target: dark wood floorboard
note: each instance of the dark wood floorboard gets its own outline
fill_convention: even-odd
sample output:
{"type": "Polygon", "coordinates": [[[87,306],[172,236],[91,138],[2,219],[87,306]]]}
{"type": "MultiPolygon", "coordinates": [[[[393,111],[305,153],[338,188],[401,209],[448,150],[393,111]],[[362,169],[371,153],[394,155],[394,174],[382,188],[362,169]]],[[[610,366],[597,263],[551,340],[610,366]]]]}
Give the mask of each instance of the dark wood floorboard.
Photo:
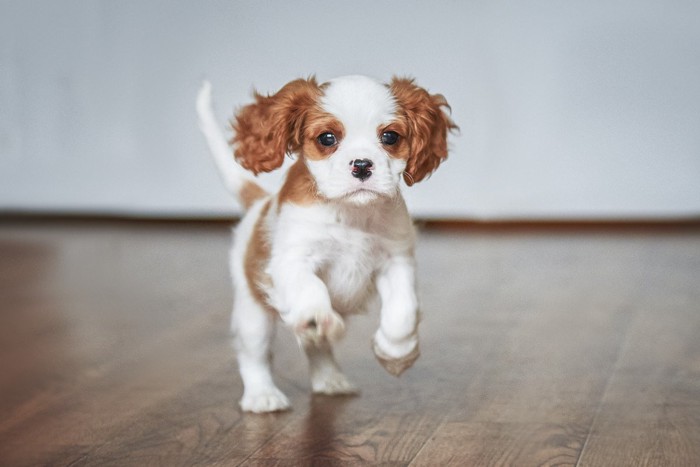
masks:
{"type": "Polygon", "coordinates": [[[222,224],[36,220],[0,221],[0,466],[67,465],[516,465],[632,465],[700,465],[700,229],[694,228],[616,229],[427,229],[421,233],[418,254],[423,314],[420,360],[398,380],[386,374],[371,354],[370,338],[377,324],[378,316],[353,317],[348,336],[336,349],[338,360],[363,393],[355,398],[310,396],[306,364],[292,336],[282,328],[277,336],[275,365],[279,386],[291,397],[293,412],[263,415],[241,414],[236,402],[242,392],[228,335],[231,290],[226,264],[231,232],[222,224]]]}

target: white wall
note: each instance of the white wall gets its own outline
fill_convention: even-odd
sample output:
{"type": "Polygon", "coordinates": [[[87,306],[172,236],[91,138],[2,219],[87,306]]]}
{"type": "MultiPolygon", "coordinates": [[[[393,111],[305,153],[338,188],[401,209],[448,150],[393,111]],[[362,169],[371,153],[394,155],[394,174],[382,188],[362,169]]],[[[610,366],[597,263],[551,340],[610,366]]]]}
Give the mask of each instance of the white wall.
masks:
{"type": "MultiPolygon", "coordinates": [[[[290,79],[315,73],[321,81],[341,74],[364,73],[386,80],[394,74],[415,76],[421,84],[448,97],[463,134],[454,140],[451,158],[430,180],[405,191],[414,214],[427,217],[528,218],[684,217],[700,215],[700,3],[696,1],[453,1],[365,0],[348,2],[298,1],[17,0],[0,3],[0,210],[68,211],[171,215],[222,215],[237,211],[221,186],[197,129],[192,101],[204,76],[212,80],[222,122],[229,117],[234,106],[247,102],[253,86],[266,93],[277,89],[290,79]]],[[[274,175],[263,182],[274,184],[274,175]]]]}

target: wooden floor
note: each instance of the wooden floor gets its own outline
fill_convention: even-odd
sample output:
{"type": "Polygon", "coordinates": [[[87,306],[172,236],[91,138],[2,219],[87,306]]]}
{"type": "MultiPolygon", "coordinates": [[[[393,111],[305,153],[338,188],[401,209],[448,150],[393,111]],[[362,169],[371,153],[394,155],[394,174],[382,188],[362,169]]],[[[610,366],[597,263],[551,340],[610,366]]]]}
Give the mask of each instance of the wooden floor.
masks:
{"type": "Polygon", "coordinates": [[[280,331],[275,364],[280,387],[290,396],[295,410],[284,414],[242,415],[236,404],[242,392],[227,332],[231,293],[227,270],[229,228],[222,224],[200,224],[14,220],[0,223],[0,466],[69,465],[433,465],[568,465],[587,466],[700,465],[700,229],[616,230],[520,229],[423,230],[418,251],[423,308],[422,357],[400,380],[387,375],[374,358],[369,344],[378,316],[359,316],[351,321],[349,335],[336,352],[341,364],[363,391],[359,398],[310,397],[305,360],[287,330],[280,331]]]}

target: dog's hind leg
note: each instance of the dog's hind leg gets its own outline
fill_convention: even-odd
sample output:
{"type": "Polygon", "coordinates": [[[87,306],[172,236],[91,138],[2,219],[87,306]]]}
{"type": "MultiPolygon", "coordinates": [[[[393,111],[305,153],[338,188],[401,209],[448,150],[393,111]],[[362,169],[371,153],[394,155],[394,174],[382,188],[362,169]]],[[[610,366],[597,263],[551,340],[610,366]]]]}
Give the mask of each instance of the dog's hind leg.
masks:
{"type": "Polygon", "coordinates": [[[325,338],[318,342],[304,342],[303,346],[309,362],[311,384],[313,393],[331,395],[350,395],[358,393],[358,389],[345,376],[336,362],[333,355],[331,345],[325,338]]]}
{"type": "Polygon", "coordinates": [[[274,384],[271,371],[272,356],[271,351],[271,346],[275,333],[275,322],[274,315],[266,310],[251,297],[245,289],[236,291],[231,324],[240,372],[244,387],[244,393],[240,403],[241,408],[245,411],[260,413],[286,410],[290,408],[290,403],[288,399],[274,384]]]}

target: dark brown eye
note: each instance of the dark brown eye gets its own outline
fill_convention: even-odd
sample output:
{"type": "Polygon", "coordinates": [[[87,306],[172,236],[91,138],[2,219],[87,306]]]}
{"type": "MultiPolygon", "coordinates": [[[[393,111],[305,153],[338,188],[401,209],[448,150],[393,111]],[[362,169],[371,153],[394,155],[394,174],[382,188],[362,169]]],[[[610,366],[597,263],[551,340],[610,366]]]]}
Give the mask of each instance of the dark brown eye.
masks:
{"type": "Polygon", "coordinates": [[[337,138],[333,133],[329,132],[325,132],[318,136],[317,140],[322,146],[329,147],[333,146],[338,143],[337,142],[337,138]]]}
{"type": "Polygon", "coordinates": [[[399,138],[399,134],[393,131],[387,131],[382,133],[381,140],[382,144],[387,145],[393,145],[397,143],[399,138]]]}

